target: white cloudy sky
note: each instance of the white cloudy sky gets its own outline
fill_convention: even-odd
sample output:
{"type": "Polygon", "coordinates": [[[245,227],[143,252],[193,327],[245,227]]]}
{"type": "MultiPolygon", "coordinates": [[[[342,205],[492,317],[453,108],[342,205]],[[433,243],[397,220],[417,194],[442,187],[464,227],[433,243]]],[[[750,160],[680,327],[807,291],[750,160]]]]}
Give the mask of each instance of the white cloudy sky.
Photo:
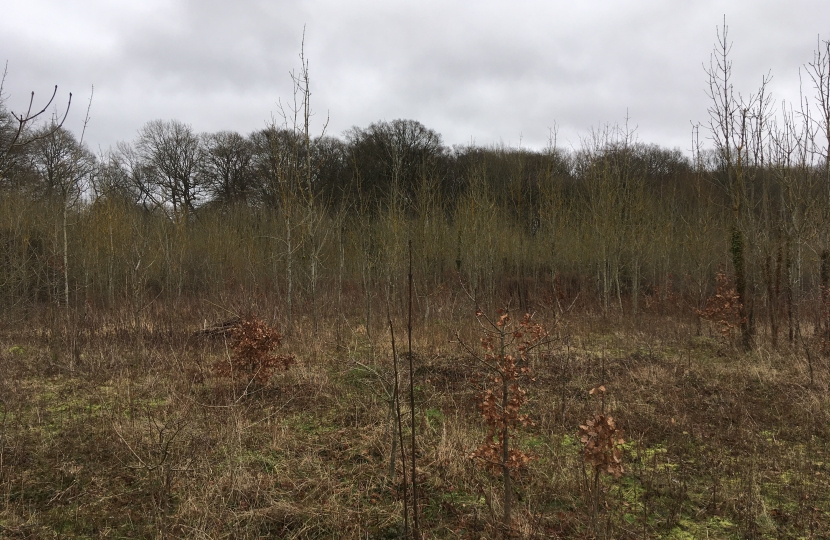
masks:
{"type": "Polygon", "coordinates": [[[4,91],[9,109],[20,111],[32,90],[41,104],[57,83],[62,102],[70,91],[75,95],[67,126],[79,131],[92,84],[95,89],[87,141],[94,150],[132,139],[145,122],[157,118],[182,120],[198,131],[236,130],[244,134],[264,126],[281,101],[292,99],[291,70],[297,68],[304,25],[317,132],[328,114],[331,135],[378,120],[415,119],[440,132],[447,144],[504,144],[542,147],[554,122],[559,126],[559,144],[576,146],[592,127],[624,121],[627,111],[641,141],[689,149],[692,121],[707,121],[706,77],[704,70],[725,14],[729,28],[736,89],[747,94],[755,90],[766,72],[773,73],[771,89],[777,99],[798,100],[799,67],[812,60],[818,37],[830,40],[830,3],[826,0],[740,0],[728,1],[628,0],[514,1],[392,0],[221,0],[0,0],[0,61],[9,61],[4,91]]]}

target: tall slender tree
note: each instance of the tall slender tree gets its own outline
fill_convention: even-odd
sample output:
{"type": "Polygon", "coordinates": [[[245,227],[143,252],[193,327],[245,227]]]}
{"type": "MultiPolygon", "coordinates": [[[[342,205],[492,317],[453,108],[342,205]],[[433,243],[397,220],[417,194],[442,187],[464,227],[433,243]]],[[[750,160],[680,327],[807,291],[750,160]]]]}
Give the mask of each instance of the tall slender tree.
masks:
{"type": "Polygon", "coordinates": [[[83,192],[95,167],[95,157],[71,133],[53,122],[43,127],[32,135],[34,140],[30,150],[32,162],[37,175],[37,185],[33,187],[36,193],[43,199],[57,206],[61,217],[60,230],[63,265],[62,269],[63,299],[64,305],[69,306],[70,302],[68,229],[70,208],[79,204],[83,192]]]}

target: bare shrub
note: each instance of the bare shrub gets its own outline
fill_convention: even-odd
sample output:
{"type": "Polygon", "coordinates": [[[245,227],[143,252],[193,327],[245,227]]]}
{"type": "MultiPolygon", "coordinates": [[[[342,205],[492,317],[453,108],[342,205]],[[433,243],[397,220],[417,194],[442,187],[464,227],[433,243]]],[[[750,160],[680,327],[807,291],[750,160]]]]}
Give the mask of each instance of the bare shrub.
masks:
{"type": "Polygon", "coordinates": [[[233,356],[227,356],[215,364],[214,369],[218,376],[235,379],[242,376],[262,384],[267,383],[275,371],[279,369],[287,370],[295,361],[294,355],[278,355],[272,353],[281,346],[281,334],[274,328],[269,326],[263,321],[255,316],[251,316],[240,320],[229,330],[232,344],[233,356]]]}
{"type": "Polygon", "coordinates": [[[736,287],[721,267],[716,274],[717,288],[716,294],[708,298],[704,309],[695,311],[698,316],[716,324],[724,338],[731,339],[735,330],[739,329],[745,318],[741,315],[742,307],[736,287]]]}

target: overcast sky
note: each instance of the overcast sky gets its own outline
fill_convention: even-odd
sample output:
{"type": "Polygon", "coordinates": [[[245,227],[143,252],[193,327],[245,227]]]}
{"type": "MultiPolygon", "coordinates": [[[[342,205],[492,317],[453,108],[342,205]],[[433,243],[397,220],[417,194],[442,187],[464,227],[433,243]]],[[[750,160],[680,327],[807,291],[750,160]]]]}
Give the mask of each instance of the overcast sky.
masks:
{"type": "MultiPolygon", "coordinates": [[[[298,70],[303,28],[312,86],[313,129],[318,133],[329,116],[328,133],[339,136],[351,126],[364,127],[377,120],[414,119],[441,133],[446,144],[500,144],[542,148],[554,123],[559,126],[559,145],[576,148],[593,127],[624,122],[627,113],[640,141],[689,150],[692,122],[707,122],[706,76],[704,71],[725,14],[729,28],[736,90],[747,94],[756,90],[764,74],[771,72],[774,98],[798,101],[799,67],[812,60],[818,37],[830,40],[830,0],[642,1],[627,0],[449,1],[310,0],[306,1],[202,0],[0,0],[0,61],[9,61],[4,91],[10,110],[24,109],[32,90],[41,107],[56,83],[60,105],[71,91],[74,97],[67,126],[79,134],[92,84],[95,90],[86,141],[95,152],[120,140],[132,141],[143,123],[155,119],[179,119],[199,131],[235,130],[245,134],[265,126],[279,105],[292,99],[291,69],[298,70]]],[[[813,93],[805,79],[804,91],[813,93]]]]}

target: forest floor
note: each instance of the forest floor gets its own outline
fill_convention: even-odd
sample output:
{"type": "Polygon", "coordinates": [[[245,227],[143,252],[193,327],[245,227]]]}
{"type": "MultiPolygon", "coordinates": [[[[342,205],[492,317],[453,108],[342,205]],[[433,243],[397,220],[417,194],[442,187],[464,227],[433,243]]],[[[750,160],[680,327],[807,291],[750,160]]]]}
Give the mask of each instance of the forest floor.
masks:
{"type": "MultiPolygon", "coordinates": [[[[166,327],[109,324],[102,319],[70,332],[54,323],[18,322],[0,329],[0,536],[7,538],[403,538],[402,467],[400,459],[390,471],[392,358],[388,327],[371,328],[323,321],[316,336],[310,319],[299,320],[279,351],[295,355],[296,363],[264,384],[217,377],[213,366],[230,353],[226,343],[195,336],[205,320],[184,315],[166,327]]],[[[830,538],[830,364],[827,357],[784,342],[776,349],[761,344],[747,353],[705,327],[701,337],[685,319],[643,314],[637,318],[605,319],[582,314],[545,322],[555,340],[530,358],[533,377],[522,382],[529,400],[524,409],[535,423],[512,434],[519,448],[535,457],[516,479],[511,537],[529,538],[830,538]],[[592,474],[584,460],[578,427],[604,406],[592,388],[606,387],[604,408],[624,431],[623,476],[600,475],[598,491],[592,491],[592,474]],[[600,498],[597,512],[589,504],[592,494],[600,498]]],[[[423,538],[499,538],[502,481],[470,457],[487,431],[476,404],[475,375],[481,371],[456,341],[478,344],[478,324],[473,314],[453,321],[418,321],[413,335],[419,525],[423,538]]],[[[409,438],[408,377],[404,318],[397,318],[395,328],[401,371],[405,441],[409,438]]]]}

